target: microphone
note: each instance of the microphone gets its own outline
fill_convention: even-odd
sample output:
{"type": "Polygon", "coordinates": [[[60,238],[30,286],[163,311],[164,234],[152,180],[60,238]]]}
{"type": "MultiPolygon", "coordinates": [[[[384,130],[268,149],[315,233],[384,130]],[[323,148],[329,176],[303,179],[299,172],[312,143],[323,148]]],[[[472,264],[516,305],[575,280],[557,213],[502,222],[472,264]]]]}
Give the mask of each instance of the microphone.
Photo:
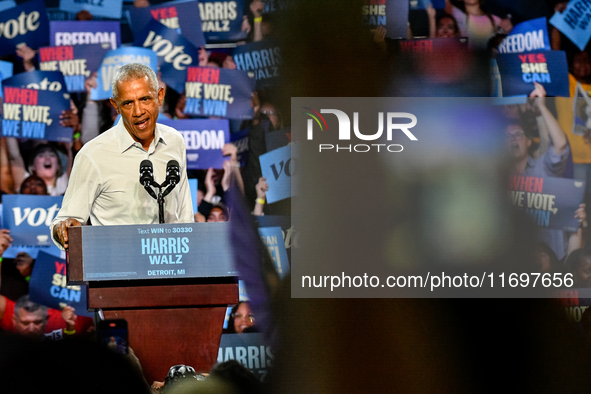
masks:
{"type": "Polygon", "coordinates": [[[153,177],[153,166],[150,160],[143,160],[140,164],[140,182],[144,187],[149,186],[153,183],[154,178],[153,177]]]}
{"type": "Polygon", "coordinates": [[[180,167],[177,161],[175,160],[171,160],[167,163],[166,178],[166,182],[174,186],[180,182],[180,167]]]}
{"type": "Polygon", "coordinates": [[[170,160],[167,164],[166,179],[162,186],[166,185],[167,187],[163,194],[164,197],[169,194],[180,181],[180,166],[176,160],[170,160]]]}
{"type": "Polygon", "coordinates": [[[150,186],[154,183],[153,172],[153,166],[150,160],[143,160],[140,164],[140,182],[151,197],[157,199],[156,195],[150,186]]]}

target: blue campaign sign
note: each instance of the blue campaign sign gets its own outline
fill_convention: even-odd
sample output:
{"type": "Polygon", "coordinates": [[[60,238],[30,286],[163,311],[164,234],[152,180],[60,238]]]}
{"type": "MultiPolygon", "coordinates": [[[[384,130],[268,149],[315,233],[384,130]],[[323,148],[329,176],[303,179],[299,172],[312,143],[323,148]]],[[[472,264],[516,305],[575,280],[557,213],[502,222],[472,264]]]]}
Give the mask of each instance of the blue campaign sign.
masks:
{"type": "Polygon", "coordinates": [[[66,261],[62,259],[42,251],[40,251],[37,256],[29,284],[29,293],[31,301],[55,309],[59,310],[66,306],[74,307],[76,315],[90,317],[94,317],[94,312],[87,312],[86,286],[80,285],[66,286],[66,261]]]}
{"type": "Polygon", "coordinates": [[[223,162],[229,158],[223,156],[221,150],[224,144],[230,142],[229,122],[224,119],[195,119],[173,120],[163,117],[158,122],[174,128],[180,132],[183,136],[185,141],[187,152],[187,169],[206,169],[210,168],[219,169],[223,169],[223,162]]]}
{"type": "Polygon", "coordinates": [[[241,165],[241,167],[245,167],[249,154],[249,150],[248,141],[249,129],[245,129],[237,132],[232,132],[230,135],[230,140],[237,148],[237,158],[241,165]]]}
{"type": "Polygon", "coordinates": [[[0,2],[0,12],[17,6],[17,4],[12,0],[5,0],[0,2]]]}
{"type": "Polygon", "coordinates": [[[584,50],[591,36],[591,25],[589,22],[591,19],[591,4],[586,0],[573,0],[568,3],[567,7],[562,13],[557,12],[550,18],[550,23],[572,41],[581,51],[584,50]]]}
{"type": "Polygon", "coordinates": [[[77,92],[85,92],[84,82],[94,72],[98,71],[102,60],[111,47],[106,43],[104,44],[89,44],[73,46],[43,47],[39,49],[39,68],[43,71],[49,71],[60,72],[63,76],[68,92],[72,93],[77,92]]]}
{"type": "Polygon", "coordinates": [[[269,188],[266,194],[267,202],[271,203],[291,197],[291,177],[294,171],[294,164],[291,157],[291,145],[265,153],[259,157],[262,174],[268,184],[269,188]]]}
{"type": "Polygon", "coordinates": [[[88,11],[93,15],[114,19],[121,19],[122,9],[122,0],[60,0],[59,7],[60,10],[74,13],[84,10],[88,11]]]}
{"type": "Polygon", "coordinates": [[[263,88],[277,83],[279,75],[279,66],[282,60],[279,46],[275,40],[264,40],[263,41],[255,42],[242,45],[236,47],[233,53],[233,58],[238,70],[247,71],[249,75],[257,80],[257,89],[263,88]]]}
{"type": "Polygon", "coordinates": [[[13,54],[18,46],[23,43],[34,49],[47,44],[48,40],[49,22],[43,0],[34,0],[18,6],[2,11],[0,15],[0,56],[3,55],[13,54]]]}
{"type": "Polygon", "coordinates": [[[191,194],[192,203],[194,211],[194,213],[196,213],[198,209],[197,190],[198,192],[198,179],[194,178],[189,178],[188,181],[191,194]]]}
{"type": "Polygon", "coordinates": [[[19,73],[8,79],[3,82],[3,86],[17,87],[40,90],[66,93],[67,91],[65,81],[63,75],[60,71],[40,71],[36,71],[19,73]]]}
{"type": "Polygon", "coordinates": [[[505,38],[498,47],[498,53],[519,53],[537,51],[551,50],[550,42],[547,27],[547,21],[545,17],[535,19],[526,21],[516,25],[512,30],[510,35],[505,38]]]}
{"type": "Polygon", "coordinates": [[[257,379],[263,380],[274,363],[275,356],[272,349],[268,344],[263,333],[251,332],[253,333],[231,334],[224,334],[221,336],[220,345],[218,352],[217,362],[220,363],[230,360],[236,360],[242,364],[252,372],[257,379]]]}
{"type": "Polygon", "coordinates": [[[281,227],[259,227],[258,231],[264,244],[268,249],[274,265],[280,277],[283,278],[289,271],[289,260],[288,258],[283,235],[281,227]]]}
{"type": "Polygon", "coordinates": [[[13,64],[10,62],[4,61],[0,61],[0,98],[4,97],[3,96],[2,87],[2,80],[12,77],[13,73],[13,64]]]}
{"type": "MultiPolygon", "coordinates": [[[[255,80],[249,77],[247,72],[220,68],[202,67],[188,67],[186,71],[186,82],[183,87],[187,99],[184,111],[186,114],[200,116],[214,116],[237,119],[252,119],[254,110],[251,106],[251,96],[255,89],[255,80]]],[[[163,66],[162,70],[163,80],[166,72],[163,66]]]]}
{"type": "Polygon", "coordinates": [[[403,38],[407,37],[407,32],[409,5],[409,1],[391,0],[366,0],[362,10],[363,22],[372,28],[376,28],[383,25],[386,29],[386,36],[389,38],[403,38]]]}
{"type": "Polygon", "coordinates": [[[153,50],[158,58],[158,63],[163,69],[166,64],[168,66],[165,79],[163,70],[163,82],[174,85],[175,81],[182,81],[187,67],[194,63],[198,63],[198,48],[185,38],[181,36],[174,30],[167,27],[161,23],[152,19],[141,32],[135,35],[134,45],[138,47],[142,47],[153,50]]]}
{"type": "MultiPolygon", "coordinates": [[[[149,7],[139,8],[133,8],[129,9],[131,26],[136,40],[138,34],[142,34],[144,30],[151,21],[155,20],[175,31],[189,41],[197,48],[204,46],[206,41],[200,23],[196,20],[196,16],[200,13],[200,8],[201,4],[197,1],[188,1],[184,2],[174,2],[161,4],[149,7]]],[[[224,15],[224,7],[218,7],[218,14],[224,15]]]]}
{"type": "Polygon", "coordinates": [[[113,51],[121,45],[121,25],[119,21],[50,21],[50,45],[55,46],[93,44],[102,43],[108,43],[113,51]]]}
{"type": "Polygon", "coordinates": [[[568,69],[566,56],[563,51],[544,51],[524,54],[501,54],[497,55],[497,62],[501,78],[503,96],[528,95],[535,87],[533,82],[537,82],[543,85],[547,92],[548,96],[558,96],[569,97],[569,93],[568,69]]]}
{"type": "Polygon", "coordinates": [[[33,258],[37,257],[38,253],[42,251],[57,257],[65,258],[65,252],[60,250],[52,241],[50,245],[45,245],[41,246],[37,245],[13,245],[6,249],[4,253],[3,252],[3,257],[8,258],[15,258],[19,252],[23,252],[27,253],[33,258]]]}
{"type": "Polygon", "coordinates": [[[57,214],[61,206],[63,197],[28,195],[3,195],[3,227],[11,231],[10,235],[13,239],[13,245],[51,245],[53,243],[50,237],[49,226],[57,214]]]}
{"type": "Polygon", "coordinates": [[[134,47],[123,47],[118,49],[109,51],[104,58],[99,69],[97,80],[97,88],[91,90],[91,100],[105,100],[111,98],[111,83],[114,72],[123,65],[130,63],[140,63],[151,67],[157,73],[157,58],[156,53],[149,49],[134,47]]]}
{"type": "Polygon", "coordinates": [[[208,43],[236,41],[245,39],[247,35],[246,31],[242,31],[242,26],[245,4],[244,0],[227,0],[223,1],[215,0],[203,0],[199,2],[199,7],[202,24],[202,30],[208,43]]]}
{"type": "Polygon", "coordinates": [[[8,86],[3,87],[4,94],[2,132],[1,136],[6,137],[26,138],[62,142],[72,142],[72,128],[60,126],[59,117],[64,110],[70,109],[70,103],[69,94],[61,92],[55,92],[47,90],[40,90],[19,88],[8,86]]]}
{"type": "Polygon", "coordinates": [[[513,205],[524,210],[534,221],[537,226],[574,232],[578,230],[578,220],[574,216],[576,211],[582,202],[585,188],[585,182],[571,179],[552,177],[538,177],[518,175],[513,175],[510,180],[509,197],[513,205]]]}

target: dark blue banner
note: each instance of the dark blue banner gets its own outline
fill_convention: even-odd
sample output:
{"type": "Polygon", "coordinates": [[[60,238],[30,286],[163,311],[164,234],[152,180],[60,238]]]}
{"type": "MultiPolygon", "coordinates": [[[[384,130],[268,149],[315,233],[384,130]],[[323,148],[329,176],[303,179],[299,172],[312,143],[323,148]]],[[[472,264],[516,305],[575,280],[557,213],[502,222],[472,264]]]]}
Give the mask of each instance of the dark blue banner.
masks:
{"type": "Polygon", "coordinates": [[[233,53],[233,58],[238,70],[247,71],[249,76],[254,77],[257,81],[256,85],[257,89],[264,88],[277,83],[279,78],[279,66],[282,60],[279,45],[273,40],[264,40],[258,42],[250,43],[236,47],[233,53]]]}
{"type": "Polygon", "coordinates": [[[77,13],[83,10],[87,10],[93,15],[105,17],[113,19],[121,19],[123,0],[60,0],[59,7],[60,10],[72,13],[77,13]]]}
{"type": "Polygon", "coordinates": [[[158,122],[172,127],[179,131],[184,137],[187,151],[187,169],[206,169],[210,168],[219,169],[223,169],[223,162],[230,158],[223,156],[221,150],[224,144],[230,142],[229,122],[224,119],[201,119],[171,120],[162,116],[158,122]]]}
{"type": "Polygon", "coordinates": [[[396,50],[400,50],[400,52],[417,54],[437,52],[440,53],[447,50],[467,49],[468,39],[465,37],[442,37],[440,38],[414,39],[410,40],[406,39],[394,40],[398,45],[393,48],[396,50]]]}
{"type": "Polygon", "coordinates": [[[219,363],[231,360],[235,360],[241,363],[252,372],[259,379],[263,381],[267,374],[269,369],[273,366],[275,356],[274,355],[271,348],[267,346],[263,334],[259,333],[244,333],[240,334],[223,334],[221,338],[217,361],[219,363]]]}
{"type": "Polygon", "coordinates": [[[152,19],[141,33],[135,35],[134,46],[141,47],[152,50],[158,56],[158,65],[167,71],[162,73],[162,80],[170,86],[175,86],[177,82],[184,81],[187,66],[194,64],[198,64],[198,48],[193,45],[190,41],[179,35],[176,31],[165,26],[161,23],[152,19]]]}
{"type": "Polygon", "coordinates": [[[265,139],[267,151],[274,150],[287,145],[291,142],[291,133],[290,128],[286,128],[278,130],[269,132],[265,134],[265,139]]]}
{"type": "Polygon", "coordinates": [[[431,5],[436,9],[444,9],[445,7],[445,0],[410,0],[409,3],[409,9],[412,10],[423,10],[427,9],[429,5],[431,5]]]}
{"type": "MultiPolygon", "coordinates": [[[[248,76],[248,72],[221,68],[201,67],[187,67],[185,82],[182,90],[175,83],[174,90],[184,91],[187,99],[184,111],[186,114],[198,116],[213,116],[236,119],[253,119],[253,109],[251,105],[251,96],[255,88],[256,81],[248,76]]],[[[171,66],[162,67],[162,77],[165,82],[164,75],[170,75],[171,66]]]]}
{"type": "Polygon", "coordinates": [[[121,25],[119,21],[50,21],[50,46],[80,45],[87,44],[108,43],[113,51],[121,45],[121,25]]]}
{"type": "MultiPolygon", "coordinates": [[[[150,22],[155,20],[169,28],[175,30],[178,35],[180,35],[190,42],[194,47],[199,48],[205,45],[205,39],[198,19],[196,18],[200,11],[200,5],[198,1],[189,1],[180,3],[166,3],[150,7],[140,8],[132,8],[129,10],[132,28],[136,42],[138,42],[138,35],[145,38],[144,31],[150,22]]],[[[135,44],[143,47],[143,39],[141,44],[135,44]]]]}
{"type": "Polygon", "coordinates": [[[3,81],[3,86],[17,87],[40,90],[66,93],[67,89],[63,74],[59,71],[34,71],[30,72],[25,72],[17,74],[10,78],[3,81]]]}
{"type": "Polygon", "coordinates": [[[57,214],[61,206],[63,197],[28,195],[4,195],[2,207],[3,211],[3,227],[11,231],[10,235],[13,239],[13,245],[51,245],[53,243],[50,237],[49,226],[57,214]]]}
{"type": "Polygon", "coordinates": [[[510,188],[509,195],[512,205],[525,210],[537,226],[558,229],[575,233],[578,229],[578,219],[574,217],[576,211],[583,200],[585,182],[577,180],[553,177],[538,177],[518,175],[513,175],[510,180],[510,188]]]}
{"type": "Polygon", "coordinates": [[[31,301],[55,309],[59,310],[66,306],[74,307],[76,315],[90,317],[94,317],[94,312],[87,312],[86,286],[80,285],[66,286],[66,261],[47,253],[40,251],[37,256],[29,284],[29,293],[31,301]]]}
{"type": "Polygon", "coordinates": [[[43,0],[34,0],[15,7],[5,10],[0,13],[0,55],[6,55],[13,54],[19,44],[24,43],[30,47],[35,49],[48,43],[49,23],[43,0]]]}
{"type": "Polygon", "coordinates": [[[567,61],[565,52],[561,51],[544,51],[524,54],[501,54],[497,55],[497,62],[501,78],[503,96],[529,95],[534,88],[533,82],[537,82],[543,85],[546,91],[548,96],[560,96],[569,97],[569,86],[567,61]]]}
{"type": "Polygon", "coordinates": [[[371,28],[376,28],[383,25],[386,29],[386,36],[389,38],[402,38],[407,37],[409,4],[409,1],[391,0],[366,0],[362,10],[363,22],[371,28]]]}
{"type": "Polygon", "coordinates": [[[74,46],[43,47],[39,49],[39,66],[42,71],[60,71],[63,75],[68,92],[72,93],[77,92],[85,92],[84,80],[90,77],[92,73],[98,71],[103,58],[110,49],[109,44],[90,44],[74,46]]]}
{"type": "Polygon", "coordinates": [[[213,0],[203,0],[199,2],[199,7],[202,24],[202,30],[208,43],[219,42],[239,41],[245,39],[247,35],[246,31],[242,31],[242,26],[244,11],[244,0],[231,0],[227,1],[213,0]]]}
{"type": "Polygon", "coordinates": [[[542,17],[520,23],[513,28],[510,35],[505,38],[498,47],[498,53],[519,53],[537,51],[551,50],[550,42],[547,27],[547,21],[545,17],[542,17]]]}
{"type": "Polygon", "coordinates": [[[103,60],[99,69],[97,80],[97,88],[91,90],[91,100],[105,100],[111,98],[111,85],[112,77],[115,71],[125,64],[132,63],[140,63],[151,67],[157,73],[157,56],[152,50],[144,48],[132,47],[123,47],[118,49],[109,51],[103,60]]]}
{"type": "Polygon", "coordinates": [[[291,155],[291,146],[287,146],[274,150],[264,154],[259,157],[262,174],[266,179],[269,189],[266,194],[267,202],[271,203],[291,197],[291,176],[293,175],[295,167],[291,155]]]}
{"type": "Polygon", "coordinates": [[[244,167],[248,158],[249,154],[248,137],[249,133],[249,129],[245,129],[237,132],[232,132],[230,135],[230,139],[233,144],[237,147],[237,157],[242,167],[244,167]]]}

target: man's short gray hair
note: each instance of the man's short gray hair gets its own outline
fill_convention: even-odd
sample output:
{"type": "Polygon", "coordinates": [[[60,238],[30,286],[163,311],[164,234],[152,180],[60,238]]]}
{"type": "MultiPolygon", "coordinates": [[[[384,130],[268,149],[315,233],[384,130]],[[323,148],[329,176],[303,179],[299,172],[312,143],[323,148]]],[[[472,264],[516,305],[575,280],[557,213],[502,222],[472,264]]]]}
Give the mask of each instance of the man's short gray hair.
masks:
{"type": "Polygon", "coordinates": [[[14,308],[14,314],[18,316],[19,310],[22,309],[29,313],[35,313],[40,312],[44,319],[47,319],[48,314],[47,309],[45,306],[35,303],[30,300],[29,295],[26,295],[19,298],[16,302],[14,308]]]}
{"type": "Polygon", "coordinates": [[[118,82],[125,82],[137,79],[140,79],[147,76],[149,81],[150,86],[157,94],[159,85],[155,72],[148,66],[138,63],[130,63],[122,66],[114,73],[111,85],[113,98],[117,99],[119,93],[118,90],[118,82]]]}

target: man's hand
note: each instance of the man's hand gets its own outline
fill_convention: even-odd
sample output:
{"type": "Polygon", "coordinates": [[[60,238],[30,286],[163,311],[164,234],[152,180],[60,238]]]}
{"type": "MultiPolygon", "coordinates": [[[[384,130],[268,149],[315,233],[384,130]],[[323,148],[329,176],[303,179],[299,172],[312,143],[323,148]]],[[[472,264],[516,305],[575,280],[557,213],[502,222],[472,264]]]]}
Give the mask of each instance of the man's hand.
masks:
{"type": "Polygon", "coordinates": [[[580,204],[578,209],[575,211],[575,215],[574,217],[579,220],[579,227],[583,228],[587,228],[588,226],[586,218],[586,214],[585,207],[586,209],[586,204],[582,203],[583,204],[580,204]]]}
{"type": "Polygon", "coordinates": [[[250,4],[250,9],[253,14],[255,18],[261,17],[264,10],[264,3],[260,0],[255,0],[250,4]]]}
{"type": "Polygon", "coordinates": [[[58,240],[65,249],[69,249],[68,227],[75,226],[81,226],[80,222],[73,218],[69,218],[62,221],[54,227],[54,239],[58,240]]]}
{"type": "Polygon", "coordinates": [[[215,184],[213,178],[214,172],[213,168],[209,168],[206,174],[206,176],[204,182],[206,189],[206,193],[203,198],[204,201],[211,203],[213,197],[215,196],[216,190],[215,184]]]}
{"type": "Polygon", "coordinates": [[[230,156],[230,160],[234,162],[237,162],[237,146],[231,143],[226,143],[222,148],[222,155],[225,156],[230,156]]]}
{"type": "Polygon", "coordinates": [[[59,122],[62,127],[75,127],[79,125],[79,118],[77,112],[77,110],[75,111],[71,109],[67,109],[69,110],[63,110],[60,115],[59,118],[59,122]]]}
{"type": "Polygon", "coordinates": [[[13,239],[9,236],[10,230],[6,229],[0,229],[0,257],[1,257],[5,250],[10,246],[13,241],[13,239]]]}
{"type": "Polygon", "coordinates": [[[263,199],[263,201],[266,197],[266,193],[269,189],[269,187],[266,181],[266,177],[261,177],[255,187],[256,188],[257,198],[259,199],[263,199]]]}
{"type": "Polygon", "coordinates": [[[73,307],[69,306],[65,306],[62,310],[62,317],[64,321],[65,321],[67,326],[66,329],[67,331],[71,331],[75,330],[75,324],[77,317],[75,313],[75,309],[73,307]]]}
{"type": "Polygon", "coordinates": [[[16,49],[16,54],[23,59],[23,65],[26,71],[31,71],[35,69],[35,68],[32,61],[35,56],[36,52],[36,51],[26,45],[26,44],[22,43],[24,44],[18,46],[16,49]]]}

